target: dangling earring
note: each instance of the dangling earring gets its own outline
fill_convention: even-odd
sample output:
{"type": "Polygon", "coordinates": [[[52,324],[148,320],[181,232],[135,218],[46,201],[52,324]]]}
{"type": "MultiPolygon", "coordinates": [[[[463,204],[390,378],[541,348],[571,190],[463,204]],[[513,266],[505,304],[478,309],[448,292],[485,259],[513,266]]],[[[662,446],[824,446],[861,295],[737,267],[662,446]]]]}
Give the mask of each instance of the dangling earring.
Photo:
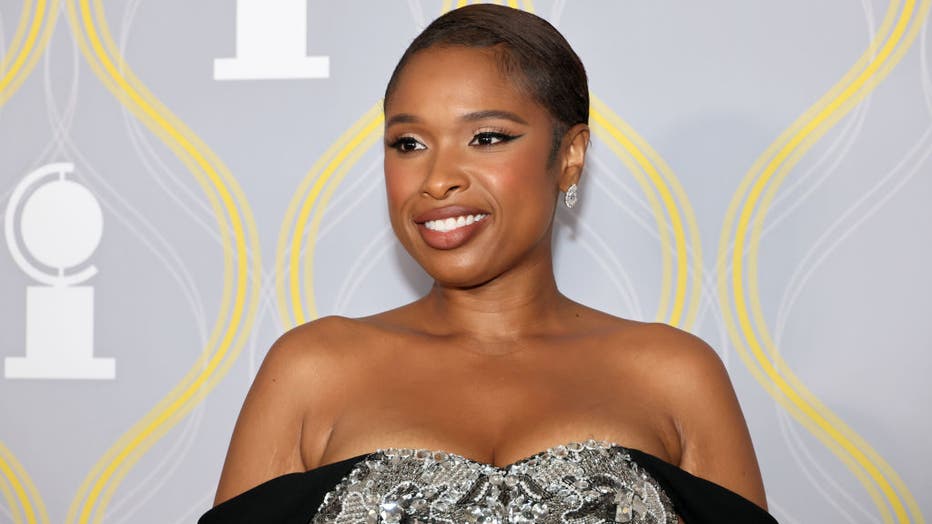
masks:
{"type": "Polygon", "coordinates": [[[564,202],[567,208],[572,208],[576,204],[578,199],[577,190],[577,185],[574,183],[569,187],[565,193],[564,198],[564,202]]]}

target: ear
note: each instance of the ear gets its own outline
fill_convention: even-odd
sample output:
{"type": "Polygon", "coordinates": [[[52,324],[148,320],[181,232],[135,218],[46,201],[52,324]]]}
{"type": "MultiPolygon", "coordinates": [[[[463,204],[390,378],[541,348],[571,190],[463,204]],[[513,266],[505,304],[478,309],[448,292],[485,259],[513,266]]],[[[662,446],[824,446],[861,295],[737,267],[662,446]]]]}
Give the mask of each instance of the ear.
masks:
{"type": "Polygon", "coordinates": [[[568,130],[564,136],[559,178],[559,187],[561,191],[566,191],[570,185],[578,183],[580,177],[584,166],[586,153],[590,142],[590,131],[588,125],[584,124],[576,124],[568,130]]]}

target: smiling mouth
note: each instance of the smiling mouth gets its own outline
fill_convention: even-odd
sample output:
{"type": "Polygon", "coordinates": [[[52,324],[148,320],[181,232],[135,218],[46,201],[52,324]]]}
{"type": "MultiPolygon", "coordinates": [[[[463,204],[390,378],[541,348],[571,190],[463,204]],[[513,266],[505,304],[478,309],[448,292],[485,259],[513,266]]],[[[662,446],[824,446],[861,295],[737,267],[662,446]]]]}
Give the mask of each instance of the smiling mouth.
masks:
{"type": "Polygon", "coordinates": [[[482,212],[478,214],[462,215],[454,217],[449,217],[444,219],[430,220],[423,223],[424,227],[430,230],[443,233],[455,230],[472,224],[481,221],[489,215],[482,212]]]}

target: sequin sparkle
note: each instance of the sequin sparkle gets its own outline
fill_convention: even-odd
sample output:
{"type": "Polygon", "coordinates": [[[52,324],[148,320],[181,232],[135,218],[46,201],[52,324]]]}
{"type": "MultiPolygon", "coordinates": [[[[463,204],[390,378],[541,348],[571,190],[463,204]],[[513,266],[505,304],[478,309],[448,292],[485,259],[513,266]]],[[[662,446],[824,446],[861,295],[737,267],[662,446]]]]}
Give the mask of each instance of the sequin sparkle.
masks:
{"type": "Polygon", "coordinates": [[[677,518],[671,502],[658,483],[632,460],[626,448],[608,442],[591,439],[553,447],[504,467],[478,462],[456,454],[437,450],[402,448],[380,449],[366,456],[327,494],[310,524],[359,524],[396,523],[409,524],[470,523],[493,524],[598,524],[609,523],[676,524],[677,518]]]}

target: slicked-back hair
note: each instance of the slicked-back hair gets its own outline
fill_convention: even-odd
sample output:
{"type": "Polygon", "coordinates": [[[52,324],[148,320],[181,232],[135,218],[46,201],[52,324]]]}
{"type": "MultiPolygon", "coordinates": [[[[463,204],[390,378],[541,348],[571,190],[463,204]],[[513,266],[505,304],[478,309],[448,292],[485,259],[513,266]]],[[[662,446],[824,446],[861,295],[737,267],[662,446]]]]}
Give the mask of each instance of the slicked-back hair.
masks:
{"type": "Polygon", "coordinates": [[[458,46],[495,49],[502,72],[540,105],[550,113],[553,124],[553,142],[548,163],[552,164],[558,155],[564,134],[572,126],[579,123],[588,124],[589,110],[589,96],[586,72],[580,59],[560,32],[544,19],[524,11],[494,4],[475,4],[449,11],[432,22],[410,44],[396,66],[386,87],[384,103],[387,108],[400,75],[408,61],[418,52],[437,46],[458,46]]]}

